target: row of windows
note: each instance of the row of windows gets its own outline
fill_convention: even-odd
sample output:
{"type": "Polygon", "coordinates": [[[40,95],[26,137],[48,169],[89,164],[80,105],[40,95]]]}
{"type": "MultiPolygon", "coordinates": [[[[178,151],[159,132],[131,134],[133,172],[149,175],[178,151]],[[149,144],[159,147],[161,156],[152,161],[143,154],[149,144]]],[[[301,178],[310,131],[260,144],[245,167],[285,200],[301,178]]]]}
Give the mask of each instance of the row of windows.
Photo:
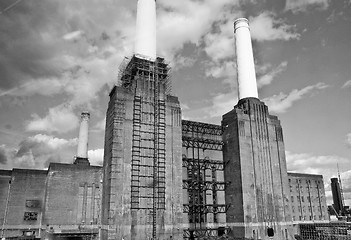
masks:
{"type": "MultiPolygon", "coordinates": [[[[295,179],[295,182],[300,185],[301,185],[302,182],[301,179],[295,179]]],[[[322,182],[323,181],[317,180],[314,181],[316,185],[320,185],[322,182]]],[[[305,181],[307,185],[311,185],[311,180],[307,180],[305,181]]],[[[291,186],[292,179],[289,179],[289,183],[291,186]]]]}
{"type": "MultiPolygon", "coordinates": [[[[315,189],[315,192],[317,192],[321,189],[319,188],[321,187],[317,186],[313,188],[311,187],[313,186],[307,186],[306,188],[306,192],[313,192],[315,189]]],[[[296,191],[299,192],[303,193],[304,192],[303,187],[304,186],[298,185],[296,187],[296,191]]],[[[290,192],[293,192],[293,187],[294,186],[290,185],[290,192]]]]}
{"type": "MultiPolygon", "coordinates": [[[[311,206],[307,206],[308,208],[308,212],[311,212],[312,209],[314,213],[315,212],[317,208],[318,213],[320,211],[320,207],[316,206],[313,206],[311,209],[311,206]]],[[[301,208],[302,210],[304,212],[306,212],[306,206],[303,206],[302,209],[301,206],[298,206],[297,208],[299,213],[300,212],[301,212],[301,208]]],[[[293,205],[292,207],[292,211],[294,214],[295,210],[295,208],[293,205]]],[[[321,208],[322,211],[325,211],[325,207],[323,205],[321,208]]]]}
{"type": "Polygon", "coordinates": [[[318,215],[317,217],[317,215],[311,216],[300,216],[302,215],[298,216],[298,218],[295,216],[293,216],[293,221],[294,221],[301,220],[299,221],[306,220],[323,220],[323,216],[322,215],[318,215]]]}
{"type": "MultiPolygon", "coordinates": [[[[306,202],[310,202],[315,200],[319,198],[315,196],[309,197],[311,196],[307,196],[305,199],[305,196],[296,196],[297,203],[298,202],[305,202],[306,199],[306,202]]],[[[291,196],[291,202],[294,202],[295,198],[294,196],[291,196]]],[[[322,193],[319,197],[321,200],[323,197],[322,193]]]]}

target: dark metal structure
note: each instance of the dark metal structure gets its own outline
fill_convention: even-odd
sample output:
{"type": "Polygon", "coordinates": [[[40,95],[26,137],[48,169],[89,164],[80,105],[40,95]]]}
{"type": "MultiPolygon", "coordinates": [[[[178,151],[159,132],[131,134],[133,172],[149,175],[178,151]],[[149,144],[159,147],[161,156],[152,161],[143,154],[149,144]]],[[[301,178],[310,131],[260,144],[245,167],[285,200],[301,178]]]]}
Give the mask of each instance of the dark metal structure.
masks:
{"type": "Polygon", "coordinates": [[[186,169],[186,178],[183,178],[183,189],[186,189],[188,201],[183,204],[183,212],[188,214],[189,224],[189,228],[184,230],[183,239],[200,239],[204,237],[209,237],[216,238],[227,233],[227,229],[218,225],[217,215],[221,213],[225,214],[229,206],[225,204],[224,200],[219,204],[217,197],[217,192],[225,190],[226,183],[222,180],[218,180],[216,176],[219,171],[224,171],[224,165],[222,159],[210,159],[207,152],[217,152],[220,157],[223,145],[222,138],[222,130],[221,126],[192,121],[182,120],[182,146],[185,153],[182,158],[183,162],[183,168],[186,169]],[[213,214],[212,227],[209,227],[208,214],[213,214]]]}

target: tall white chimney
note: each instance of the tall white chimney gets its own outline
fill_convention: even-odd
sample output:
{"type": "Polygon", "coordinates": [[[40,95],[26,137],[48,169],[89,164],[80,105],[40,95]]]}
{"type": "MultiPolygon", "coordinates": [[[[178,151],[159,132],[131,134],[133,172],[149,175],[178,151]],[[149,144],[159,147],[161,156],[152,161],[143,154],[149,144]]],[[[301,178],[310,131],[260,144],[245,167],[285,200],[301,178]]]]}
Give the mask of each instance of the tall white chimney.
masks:
{"type": "Polygon", "coordinates": [[[77,152],[77,159],[88,159],[88,153],[87,155],[88,149],[88,135],[89,125],[90,113],[88,112],[82,112],[81,115],[81,119],[80,126],[78,143],[77,152]]]}
{"type": "Polygon", "coordinates": [[[234,21],[234,29],[236,44],[237,67],[238,75],[238,86],[239,100],[245,98],[258,98],[258,94],[257,87],[255,70],[251,39],[250,31],[249,26],[248,20],[245,18],[240,18],[234,21]]]}
{"type": "Polygon", "coordinates": [[[135,54],[139,57],[152,60],[156,60],[156,0],[138,0],[137,9],[136,29],[135,50],[135,54]]]}

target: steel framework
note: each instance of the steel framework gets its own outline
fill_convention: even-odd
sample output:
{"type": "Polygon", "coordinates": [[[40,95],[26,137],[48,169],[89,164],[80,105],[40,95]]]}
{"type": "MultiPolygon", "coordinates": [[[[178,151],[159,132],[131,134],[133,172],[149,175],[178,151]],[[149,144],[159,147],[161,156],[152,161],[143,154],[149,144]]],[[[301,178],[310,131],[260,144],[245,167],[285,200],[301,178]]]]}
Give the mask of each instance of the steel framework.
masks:
{"type": "Polygon", "coordinates": [[[205,123],[190,121],[186,120],[182,120],[182,137],[183,147],[192,148],[199,148],[204,150],[208,149],[209,150],[217,150],[221,151],[223,146],[222,135],[222,127],[218,125],[209,124],[205,123]]]}
{"type": "Polygon", "coordinates": [[[331,222],[329,223],[323,223],[299,224],[300,234],[297,239],[306,240],[347,240],[351,239],[351,223],[349,222],[331,222]]]}
{"type": "MultiPolygon", "coordinates": [[[[207,151],[213,151],[221,154],[223,144],[222,137],[222,130],[221,126],[198,122],[182,120],[182,144],[189,156],[183,155],[182,160],[182,164],[187,173],[187,178],[183,180],[183,189],[187,189],[188,199],[188,203],[183,205],[183,212],[188,214],[189,218],[190,228],[184,230],[183,235],[184,239],[216,239],[228,231],[224,227],[207,227],[208,219],[208,214],[213,215],[213,222],[217,223],[217,214],[225,214],[230,205],[218,204],[217,193],[225,190],[226,183],[217,179],[217,173],[224,170],[224,166],[223,161],[216,159],[211,159],[203,154],[207,151]],[[207,203],[209,194],[213,198],[207,203]]],[[[214,226],[218,224],[211,224],[214,226]]]]}

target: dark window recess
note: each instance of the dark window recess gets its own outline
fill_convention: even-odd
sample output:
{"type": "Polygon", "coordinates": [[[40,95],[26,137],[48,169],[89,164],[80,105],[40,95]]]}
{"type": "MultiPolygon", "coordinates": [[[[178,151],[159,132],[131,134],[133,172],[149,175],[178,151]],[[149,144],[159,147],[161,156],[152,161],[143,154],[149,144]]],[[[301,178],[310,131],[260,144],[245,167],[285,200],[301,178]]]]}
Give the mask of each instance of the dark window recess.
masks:
{"type": "Polygon", "coordinates": [[[267,233],[268,237],[273,237],[274,235],[274,229],[272,228],[267,228],[267,233]]]}
{"type": "Polygon", "coordinates": [[[218,236],[223,236],[225,233],[225,228],[223,227],[219,227],[218,230],[218,236]]]}
{"type": "Polygon", "coordinates": [[[40,203],[39,200],[26,200],[25,206],[28,208],[36,208],[40,207],[40,203]]]}
{"type": "Polygon", "coordinates": [[[38,214],[37,212],[25,212],[24,215],[24,220],[26,221],[37,220],[38,214]]]}
{"type": "Polygon", "coordinates": [[[195,240],[194,231],[190,231],[190,235],[189,240],[195,240]]]}

